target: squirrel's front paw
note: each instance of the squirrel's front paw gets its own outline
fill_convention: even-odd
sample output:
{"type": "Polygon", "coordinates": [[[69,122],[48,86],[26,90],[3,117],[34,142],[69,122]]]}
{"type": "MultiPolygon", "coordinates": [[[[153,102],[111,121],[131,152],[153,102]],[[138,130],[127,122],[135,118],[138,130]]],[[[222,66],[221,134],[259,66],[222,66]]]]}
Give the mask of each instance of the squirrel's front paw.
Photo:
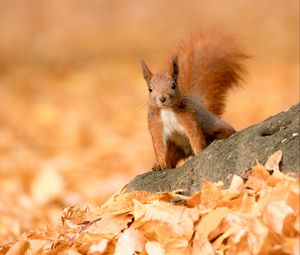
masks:
{"type": "Polygon", "coordinates": [[[161,171],[166,169],[166,166],[161,165],[157,164],[156,164],[152,167],[152,171],[161,171]]]}

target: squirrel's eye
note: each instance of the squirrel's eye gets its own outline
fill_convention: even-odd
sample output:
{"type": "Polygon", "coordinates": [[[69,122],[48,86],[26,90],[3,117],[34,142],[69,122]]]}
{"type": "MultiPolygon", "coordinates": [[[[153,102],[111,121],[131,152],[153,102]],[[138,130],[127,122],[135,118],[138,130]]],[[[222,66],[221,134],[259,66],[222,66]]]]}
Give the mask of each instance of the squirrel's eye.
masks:
{"type": "Polygon", "coordinates": [[[173,82],[171,88],[174,89],[176,89],[176,84],[174,83],[173,82]]]}
{"type": "Polygon", "coordinates": [[[153,91],[152,88],[149,87],[148,89],[150,93],[151,92],[153,91]]]}

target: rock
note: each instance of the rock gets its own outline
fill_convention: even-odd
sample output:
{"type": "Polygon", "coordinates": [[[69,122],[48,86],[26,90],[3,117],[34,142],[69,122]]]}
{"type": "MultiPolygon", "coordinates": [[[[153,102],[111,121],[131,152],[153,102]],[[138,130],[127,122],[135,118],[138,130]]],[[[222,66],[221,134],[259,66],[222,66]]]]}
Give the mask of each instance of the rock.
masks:
{"type": "Polygon", "coordinates": [[[299,173],[300,169],[299,115],[300,109],[300,103],[287,110],[269,118],[258,124],[249,127],[234,134],[225,140],[215,141],[202,151],[200,155],[194,157],[179,168],[160,171],[151,171],[135,177],[129,184],[125,192],[140,190],[154,192],[182,190],[183,193],[188,194],[201,188],[201,184],[204,179],[214,182],[223,181],[226,187],[230,184],[231,178],[234,174],[241,175],[255,164],[257,159],[260,163],[264,164],[270,155],[279,150],[283,151],[283,157],[280,166],[280,170],[285,173],[290,172],[299,173]]]}

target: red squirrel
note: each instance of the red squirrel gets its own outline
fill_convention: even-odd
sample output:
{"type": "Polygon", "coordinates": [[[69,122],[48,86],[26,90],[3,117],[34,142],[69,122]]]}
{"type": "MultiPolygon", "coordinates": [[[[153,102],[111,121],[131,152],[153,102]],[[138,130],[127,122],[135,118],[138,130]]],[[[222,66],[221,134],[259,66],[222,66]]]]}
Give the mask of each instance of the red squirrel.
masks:
{"type": "Polygon", "coordinates": [[[200,33],[180,42],[173,53],[168,65],[167,71],[153,74],[143,60],[141,64],[143,76],[148,86],[149,93],[148,116],[148,127],[151,135],[156,158],[156,162],[152,169],[157,170],[168,168],[175,168],[179,160],[190,156],[199,154],[206,146],[216,139],[224,139],[236,132],[234,128],[220,118],[224,110],[226,96],[229,89],[238,85],[244,71],[243,61],[247,57],[236,43],[231,37],[215,32],[205,33],[207,34],[200,33]]]}

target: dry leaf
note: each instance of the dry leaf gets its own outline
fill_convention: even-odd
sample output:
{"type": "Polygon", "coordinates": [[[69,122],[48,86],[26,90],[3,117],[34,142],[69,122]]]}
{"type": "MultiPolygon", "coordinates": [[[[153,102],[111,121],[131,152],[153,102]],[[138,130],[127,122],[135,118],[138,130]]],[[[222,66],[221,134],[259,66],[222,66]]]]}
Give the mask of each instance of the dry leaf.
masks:
{"type": "Polygon", "coordinates": [[[177,168],[178,168],[184,165],[186,162],[192,158],[192,156],[189,156],[189,157],[181,159],[177,162],[176,167],[177,168]]]}
{"type": "Polygon", "coordinates": [[[271,230],[278,234],[282,234],[283,227],[284,225],[284,221],[285,219],[288,215],[293,213],[293,209],[287,204],[285,200],[278,200],[276,201],[271,202],[273,203],[268,204],[265,210],[264,215],[264,220],[271,230]]]}
{"type": "Polygon", "coordinates": [[[116,244],[116,247],[114,255],[131,255],[136,253],[137,252],[141,252],[144,250],[144,246],[145,242],[143,235],[137,230],[130,228],[124,231],[120,236],[116,244]]]}
{"type": "Polygon", "coordinates": [[[201,192],[200,197],[201,202],[200,205],[200,210],[204,210],[202,211],[214,209],[217,205],[221,197],[221,192],[220,187],[217,186],[217,184],[212,183],[206,180],[204,180],[202,184],[201,192]]]}
{"type": "Polygon", "coordinates": [[[210,242],[203,236],[199,233],[200,232],[196,233],[194,238],[193,241],[191,254],[194,255],[202,254],[209,255],[215,255],[215,251],[210,242]]]}
{"type": "Polygon", "coordinates": [[[187,208],[183,206],[178,206],[158,201],[154,201],[150,204],[146,204],[142,205],[140,203],[137,208],[139,209],[133,212],[135,218],[138,218],[141,222],[152,221],[158,220],[171,226],[175,233],[179,235],[185,235],[190,236],[193,231],[194,222],[199,218],[199,213],[197,209],[191,208],[187,208]]]}
{"type": "Polygon", "coordinates": [[[187,207],[191,207],[189,208],[195,207],[199,205],[200,205],[201,201],[201,192],[194,192],[191,198],[189,199],[187,199],[187,207]]]}
{"type": "Polygon", "coordinates": [[[62,177],[56,168],[51,164],[48,165],[44,168],[40,169],[38,173],[34,179],[33,180],[31,186],[31,193],[34,200],[37,204],[43,205],[47,203],[60,197],[63,193],[65,189],[65,185],[64,181],[62,177]]]}
{"type": "Polygon", "coordinates": [[[90,246],[89,251],[88,253],[91,254],[95,253],[102,254],[106,249],[109,242],[109,240],[107,239],[103,239],[101,240],[97,243],[90,246]]]}
{"type": "Polygon", "coordinates": [[[263,224],[255,214],[247,213],[240,213],[230,213],[225,217],[225,221],[227,222],[229,226],[232,230],[232,234],[227,241],[229,246],[236,249],[243,247],[244,251],[252,252],[254,254],[258,254],[261,250],[265,242],[269,232],[268,228],[263,224]]]}
{"type": "Polygon", "coordinates": [[[165,253],[164,249],[159,242],[151,241],[149,242],[147,242],[145,246],[147,254],[150,255],[164,255],[165,253]]]}
{"type": "Polygon", "coordinates": [[[9,251],[5,254],[8,255],[25,255],[28,250],[29,250],[30,246],[30,245],[29,241],[25,240],[21,240],[17,242],[9,249],[9,251]]]}
{"type": "Polygon", "coordinates": [[[299,212],[298,212],[295,222],[293,225],[293,227],[299,234],[300,232],[300,225],[299,212]]]}
{"type": "Polygon", "coordinates": [[[229,213],[230,209],[226,207],[220,207],[222,208],[217,208],[210,212],[208,214],[201,218],[201,219],[196,229],[197,232],[201,233],[202,236],[206,238],[208,238],[209,234],[218,227],[221,222],[228,213],[229,213]]]}
{"type": "Polygon", "coordinates": [[[249,177],[245,184],[245,188],[246,187],[253,189],[254,191],[258,191],[262,189],[265,186],[266,182],[270,176],[270,175],[266,169],[261,164],[257,162],[256,167],[255,165],[252,169],[249,177]]]}
{"type": "Polygon", "coordinates": [[[216,250],[220,248],[225,239],[226,239],[230,236],[232,235],[233,231],[230,227],[229,229],[219,236],[218,237],[217,239],[213,241],[212,246],[213,244],[214,249],[216,249],[216,250]]]}
{"type": "Polygon", "coordinates": [[[227,191],[233,194],[241,194],[244,190],[244,183],[243,179],[239,176],[235,175],[234,174],[230,185],[227,191]]]}
{"type": "Polygon", "coordinates": [[[294,255],[299,255],[300,248],[300,244],[299,237],[297,238],[287,238],[283,244],[282,245],[282,253],[284,253],[294,255]]]}
{"type": "Polygon", "coordinates": [[[280,171],[279,170],[279,165],[282,158],[282,151],[280,150],[278,150],[269,157],[265,164],[265,168],[268,170],[280,171]]]}
{"type": "Polygon", "coordinates": [[[109,215],[103,215],[100,220],[91,225],[87,228],[86,229],[89,233],[106,235],[113,236],[119,235],[128,225],[128,223],[132,221],[132,216],[127,214],[115,215],[111,215],[107,214],[109,215]]]}
{"type": "Polygon", "coordinates": [[[155,241],[159,240],[159,242],[163,245],[171,240],[173,240],[177,238],[177,234],[173,231],[172,227],[166,223],[161,222],[156,220],[152,221],[143,222],[138,220],[132,223],[132,227],[141,231],[146,239],[149,241],[155,241]]]}
{"type": "Polygon", "coordinates": [[[153,200],[159,197],[159,195],[152,194],[144,191],[134,191],[136,192],[132,192],[118,195],[114,197],[113,198],[109,203],[105,203],[103,207],[102,205],[99,211],[99,214],[121,214],[126,213],[133,210],[134,203],[132,202],[135,200],[145,203],[145,202],[153,200]]]}

